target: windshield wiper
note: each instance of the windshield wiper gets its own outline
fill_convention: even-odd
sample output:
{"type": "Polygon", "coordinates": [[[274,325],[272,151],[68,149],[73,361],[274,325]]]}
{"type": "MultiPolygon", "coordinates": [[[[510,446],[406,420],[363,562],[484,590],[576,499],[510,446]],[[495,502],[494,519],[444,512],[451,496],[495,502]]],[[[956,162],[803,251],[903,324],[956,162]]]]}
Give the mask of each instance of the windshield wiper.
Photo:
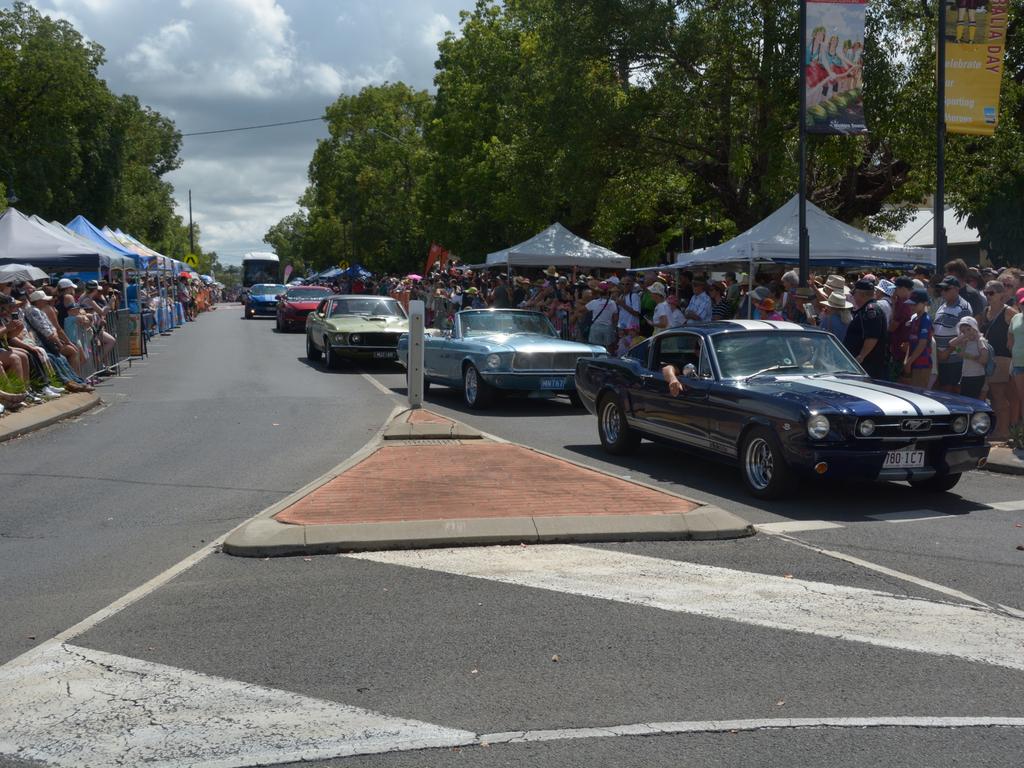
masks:
{"type": "Polygon", "coordinates": [[[747,376],[745,380],[767,373],[788,370],[799,370],[803,366],[792,364],[790,365],[775,365],[765,368],[747,376]]]}

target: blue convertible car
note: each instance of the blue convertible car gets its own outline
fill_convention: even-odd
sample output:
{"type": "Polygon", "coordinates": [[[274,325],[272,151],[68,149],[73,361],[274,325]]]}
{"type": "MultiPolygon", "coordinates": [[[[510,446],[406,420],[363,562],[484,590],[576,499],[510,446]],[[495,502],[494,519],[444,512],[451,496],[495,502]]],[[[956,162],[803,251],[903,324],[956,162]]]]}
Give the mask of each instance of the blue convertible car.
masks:
{"type": "MultiPolygon", "coordinates": [[[[431,331],[424,341],[424,381],[462,388],[467,406],[476,409],[488,407],[499,391],[535,396],[568,395],[576,401],[574,375],[578,359],[591,359],[607,355],[605,348],[560,339],[548,318],[539,312],[511,309],[463,310],[456,314],[453,329],[449,332],[431,331]]],[[[398,343],[398,361],[407,365],[408,336],[403,334],[398,343]]]]}
{"type": "Polygon", "coordinates": [[[609,453],[625,453],[645,438],[670,441],[739,464],[746,487],[755,497],[772,498],[784,495],[800,475],[867,480],[901,480],[927,491],[947,491],[957,483],[962,473],[986,463],[993,418],[988,404],[969,398],[871,380],[833,335],[784,322],[741,320],[712,323],[663,332],[633,348],[625,359],[580,360],[576,373],[577,391],[585,406],[597,416],[600,441],[609,453]],[[674,396],[662,371],[672,365],[683,390],[674,396]]]}

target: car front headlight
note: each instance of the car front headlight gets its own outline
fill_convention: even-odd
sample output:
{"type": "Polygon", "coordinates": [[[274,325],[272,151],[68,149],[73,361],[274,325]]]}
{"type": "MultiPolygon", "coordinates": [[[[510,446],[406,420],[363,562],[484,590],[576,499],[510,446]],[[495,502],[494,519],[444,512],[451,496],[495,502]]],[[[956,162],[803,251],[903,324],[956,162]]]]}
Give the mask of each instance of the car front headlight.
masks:
{"type": "Polygon", "coordinates": [[[807,430],[810,437],[817,440],[821,440],[829,434],[830,428],[829,420],[823,415],[817,414],[810,417],[807,423],[807,430]]]}
{"type": "Polygon", "coordinates": [[[486,359],[486,365],[488,368],[495,369],[499,368],[501,366],[502,362],[501,356],[497,354],[490,354],[486,359]]]}
{"type": "Polygon", "coordinates": [[[339,332],[331,333],[331,338],[333,342],[337,343],[342,344],[346,343],[347,339],[347,334],[339,332]]]}
{"type": "Polygon", "coordinates": [[[952,420],[951,427],[952,431],[957,434],[962,434],[967,431],[969,423],[968,417],[965,415],[959,415],[952,420]]]}
{"type": "Polygon", "coordinates": [[[991,427],[991,419],[988,413],[982,412],[976,412],[971,418],[971,431],[977,435],[984,435],[988,433],[991,427]]]}
{"type": "Polygon", "coordinates": [[[358,344],[362,342],[362,335],[355,333],[350,335],[349,340],[351,344],[358,344]]]}
{"type": "Polygon", "coordinates": [[[863,419],[858,426],[858,434],[862,437],[869,437],[874,434],[876,427],[876,423],[871,419],[863,419]]]}

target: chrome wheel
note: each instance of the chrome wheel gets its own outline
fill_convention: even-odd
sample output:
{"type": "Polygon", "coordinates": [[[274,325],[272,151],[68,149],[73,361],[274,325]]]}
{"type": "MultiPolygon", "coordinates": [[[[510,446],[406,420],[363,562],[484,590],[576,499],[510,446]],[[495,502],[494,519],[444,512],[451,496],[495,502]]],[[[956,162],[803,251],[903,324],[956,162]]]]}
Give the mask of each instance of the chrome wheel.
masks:
{"type": "Polygon", "coordinates": [[[775,472],[773,451],[766,439],[757,437],[748,442],[745,459],[745,470],[749,482],[753,488],[760,490],[767,489],[771,484],[775,472]]]}
{"type": "Polygon", "coordinates": [[[470,366],[467,370],[465,376],[465,397],[468,404],[472,406],[477,402],[479,395],[479,383],[478,374],[475,367],[470,366]]]}
{"type": "Polygon", "coordinates": [[[613,401],[609,400],[605,405],[601,413],[601,429],[608,443],[613,444],[618,443],[621,432],[621,416],[617,404],[613,401]]]}

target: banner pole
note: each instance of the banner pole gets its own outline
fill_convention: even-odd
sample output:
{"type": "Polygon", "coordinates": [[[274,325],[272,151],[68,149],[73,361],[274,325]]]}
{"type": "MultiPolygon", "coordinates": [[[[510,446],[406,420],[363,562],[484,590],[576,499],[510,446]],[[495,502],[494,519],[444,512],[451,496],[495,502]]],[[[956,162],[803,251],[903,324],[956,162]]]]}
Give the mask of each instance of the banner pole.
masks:
{"type": "Polygon", "coordinates": [[[937,160],[936,168],[937,174],[933,216],[936,269],[937,276],[943,270],[946,258],[946,233],[944,225],[944,208],[945,144],[946,130],[945,117],[946,55],[946,7],[945,0],[937,0],[937,101],[936,124],[937,160]]]}
{"type": "Polygon", "coordinates": [[[809,236],[806,217],[807,177],[807,132],[806,128],[807,96],[807,0],[800,0],[799,17],[800,51],[799,74],[799,218],[799,281],[801,287],[807,287],[809,280],[809,236]]]}

